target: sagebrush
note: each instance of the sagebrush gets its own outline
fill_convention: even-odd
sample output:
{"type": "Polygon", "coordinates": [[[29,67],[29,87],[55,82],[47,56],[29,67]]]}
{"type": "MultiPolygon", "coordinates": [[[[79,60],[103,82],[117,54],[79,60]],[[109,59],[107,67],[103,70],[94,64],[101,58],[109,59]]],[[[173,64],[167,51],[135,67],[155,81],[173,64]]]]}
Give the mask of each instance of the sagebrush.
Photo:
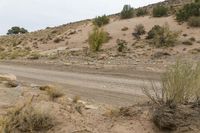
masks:
{"type": "Polygon", "coordinates": [[[143,87],[143,92],[154,102],[158,104],[174,104],[174,105],[178,104],[182,104],[190,102],[194,102],[199,101],[200,95],[200,64],[194,64],[189,62],[183,61],[177,61],[174,65],[170,66],[167,70],[163,75],[160,84],[159,83],[151,82],[151,87],[143,87]]]}
{"type": "Polygon", "coordinates": [[[9,111],[8,114],[1,117],[0,122],[0,129],[2,133],[7,133],[24,132],[30,133],[33,132],[39,132],[43,131],[44,132],[48,130],[54,126],[54,121],[50,114],[35,106],[30,103],[26,104],[22,105],[24,106],[16,107],[14,108],[9,111]]]}
{"type": "Polygon", "coordinates": [[[180,34],[181,33],[177,31],[175,32],[176,31],[171,31],[168,25],[167,24],[163,26],[162,27],[158,26],[153,27],[152,30],[149,31],[147,39],[148,38],[152,38],[152,44],[157,47],[165,47],[174,46],[174,45],[177,41],[180,34]]]}

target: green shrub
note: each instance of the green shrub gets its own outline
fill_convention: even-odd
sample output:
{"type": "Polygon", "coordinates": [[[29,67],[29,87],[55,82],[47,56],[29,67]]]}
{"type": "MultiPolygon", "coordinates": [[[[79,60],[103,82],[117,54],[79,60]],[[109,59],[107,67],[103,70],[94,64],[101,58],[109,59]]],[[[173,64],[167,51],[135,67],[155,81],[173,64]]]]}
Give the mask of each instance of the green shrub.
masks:
{"type": "Polygon", "coordinates": [[[156,30],[155,33],[153,37],[152,41],[154,45],[154,46],[159,47],[165,47],[174,46],[175,42],[176,42],[179,35],[179,32],[174,32],[170,30],[168,25],[166,25],[164,26],[160,28],[159,27],[157,32],[156,30]]]}
{"type": "Polygon", "coordinates": [[[153,17],[161,17],[169,15],[168,14],[168,8],[164,6],[157,6],[153,8],[153,17]]]}
{"type": "Polygon", "coordinates": [[[139,24],[135,26],[134,33],[138,35],[142,35],[146,33],[144,26],[141,24],[139,24]]]}
{"type": "Polygon", "coordinates": [[[124,52],[127,47],[127,42],[124,40],[117,39],[117,42],[116,40],[118,47],[118,49],[117,47],[118,52],[124,52]]]}
{"type": "Polygon", "coordinates": [[[148,14],[147,10],[142,8],[139,8],[136,13],[136,16],[140,17],[138,16],[144,16],[148,14]]]}
{"type": "Polygon", "coordinates": [[[101,16],[99,16],[95,18],[93,22],[94,24],[95,25],[99,27],[100,27],[109,23],[109,17],[108,17],[105,15],[101,16]]]}
{"type": "Polygon", "coordinates": [[[24,34],[28,32],[26,29],[18,27],[19,26],[16,26],[12,27],[12,28],[8,30],[7,35],[18,34],[24,34]]]}
{"type": "Polygon", "coordinates": [[[200,16],[198,17],[193,17],[189,18],[188,23],[191,27],[200,27],[200,16]]]}
{"type": "Polygon", "coordinates": [[[158,25],[155,25],[148,33],[147,39],[152,39],[156,36],[155,35],[161,32],[162,27],[158,25]]]}
{"type": "Polygon", "coordinates": [[[185,5],[182,9],[180,9],[176,15],[176,19],[179,21],[187,21],[190,17],[195,16],[200,16],[200,10],[199,12],[200,7],[200,3],[198,1],[197,3],[193,3],[185,5]]]}
{"type": "Polygon", "coordinates": [[[94,31],[90,34],[89,35],[88,42],[89,40],[89,46],[92,51],[99,51],[103,43],[107,42],[109,38],[108,35],[109,34],[102,29],[97,27],[96,27],[92,30],[94,31]]]}
{"type": "Polygon", "coordinates": [[[132,18],[134,15],[134,9],[129,5],[124,5],[123,10],[122,9],[120,16],[121,14],[121,19],[125,19],[132,18]]]}
{"type": "Polygon", "coordinates": [[[182,104],[190,102],[199,100],[200,92],[200,87],[199,89],[200,81],[200,64],[194,65],[192,63],[180,61],[177,61],[175,65],[170,66],[167,70],[163,75],[159,87],[157,86],[159,85],[154,82],[152,82],[152,86],[150,88],[146,87],[143,87],[143,92],[154,102],[160,104],[170,104],[168,105],[175,104],[182,104]]]}

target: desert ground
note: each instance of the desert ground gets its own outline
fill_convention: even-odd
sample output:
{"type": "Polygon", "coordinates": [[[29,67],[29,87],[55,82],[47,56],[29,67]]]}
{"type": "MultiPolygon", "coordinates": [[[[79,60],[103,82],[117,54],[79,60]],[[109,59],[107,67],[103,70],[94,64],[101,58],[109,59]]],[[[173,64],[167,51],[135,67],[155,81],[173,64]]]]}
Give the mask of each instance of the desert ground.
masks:
{"type": "Polygon", "coordinates": [[[12,128],[18,129],[12,133],[34,132],[35,133],[154,133],[171,132],[180,133],[184,132],[191,133],[196,133],[200,132],[200,110],[198,105],[192,103],[182,104],[176,108],[178,112],[174,112],[173,104],[168,108],[160,105],[161,109],[166,109],[163,116],[156,119],[166,120],[163,127],[169,129],[177,128],[174,130],[161,130],[153,121],[154,114],[156,109],[155,105],[144,93],[142,87],[153,87],[149,83],[152,81],[160,86],[163,74],[167,70],[168,66],[175,64],[180,58],[194,63],[199,62],[200,56],[200,29],[195,27],[191,27],[186,23],[181,23],[177,21],[174,15],[156,18],[149,15],[127,19],[121,19],[118,14],[109,16],[110,22],[101,28],[109,34],[109,41],[103,44],[101,48],[98,52],[91,52],[88,43],[88,37],[94,28],[93,20],[85,20],[67,24],[56,27],[48,27],[45,29],[25,34],[0,36],[0,113],[0,130],[3,133],[9,133],[12,128]],[[166,47],[154,47],[146,38],[149,32],[155,24],[161,26],[168,25],[171,31],[179,33],[179,36],[174,46],[166,47]],[[39,130],[39,127],[34,127],[37,123],[43,124],[34,112],[40,112],[40,114],[45,114],[47,122],[46,129],[39,130]],[[133,35],[134,29],[138,24],[142,24],[146,32],[138,38],[133,35]],[[118,51],[117,39],[125,41],[126,45],[123,52],[118,51]],[[173,116],[176,116],[177,123],[174,124],[173,116]],[[28,119],[26,115],[31,115],[32,119],[28,119]],[[29,120],[33,120],[33,126],[29,120]],[[10,123],[13,127],[9,125],[4,123],[10,123]],[[29,123],[33,127],[29,127],[29,123]]]}

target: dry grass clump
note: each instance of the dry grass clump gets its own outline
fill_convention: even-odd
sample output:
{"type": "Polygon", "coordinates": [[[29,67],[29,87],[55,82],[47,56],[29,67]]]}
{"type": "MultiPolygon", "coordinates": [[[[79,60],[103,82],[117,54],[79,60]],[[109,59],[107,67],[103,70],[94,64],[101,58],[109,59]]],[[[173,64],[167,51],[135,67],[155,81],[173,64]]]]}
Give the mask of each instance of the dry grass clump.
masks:
{"type": "Polygon", "coordinates": [[[39,52],[33,52],[26,58],[32,60],[36,60],[40,58],[41,56],[39,52]]]}
{"type": "Polygon", "coordinates": [[[30,103],[26,104],[25,104],[22,106],[13,108],[13,109],[8,112],[6,116],[1,117],[0,122],[0,129],[2,133],[28,132],[27,133],[39,132],[43,131],[43,132],[48,130],[54,126],[54,122],[53,119],[49,113],[44,111],[40,108],[35,106],[30,103]]]}
{"type": "Polygon", "coordinates": [[[195,65],[191,63],[182,61],[177,61],[175,65],[170,66],[168,69],[163,75],[160,86],[154,82],[152,82],[152,87],[148,88],[149,87],[143,87],[143,91],[154,103],[161,104],[165,104],[169,105],[174,104],[174,105],[187,103],[190,102],[194,102],[199,101],[200,95],[200,64],[195,65]]]}
{"type": "Polygon", "coordinates": [[[51,100],[53,100],[60,97],[64,96],[64,93],[59,89],[54,86],[46,86],[46,89],[45,90],[49,96],[51,100]]]}

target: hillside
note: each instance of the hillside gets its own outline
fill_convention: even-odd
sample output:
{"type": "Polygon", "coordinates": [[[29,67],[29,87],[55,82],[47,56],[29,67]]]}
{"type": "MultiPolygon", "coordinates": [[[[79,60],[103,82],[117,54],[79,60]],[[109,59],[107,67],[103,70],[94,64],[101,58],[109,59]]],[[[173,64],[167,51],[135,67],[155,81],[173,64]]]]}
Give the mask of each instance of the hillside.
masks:
{"type": "MultiPolygon", "coordinates": [[[[93,26],[92,20],[86,20],[82,21],[51,28],[50,27],[43,30],[38,31],[26,34],[19,35],[1,36],[0,39],[1,49],[0,58],[6,60],[16,60],[18,61],[22,59],[28,61],[32,59],[38,59],[34,62],[43,62],[45,59],[45,62],[51,62],[65,64],[69,65],[73,64],[84,65],[91,65],[102,66],[102,64],[107,65],[126,65],[149,64],[161,63],[161,65],[166,63],[173,62],[177,57],[182,56],[187,58],[194,57],[198,56],[200,38],[199,34],[200,30],[197,28],[188,27],[186,23],[181,24],[176,21],[174,15],[166,17],[156,18],[149,16],[140,17],[136,17],[129,19],[121,20],[118,15],[110,15],[110,23],[104,26],[103,29],[108,32],[111,39],[107,43],[103,44],[101,51],[96,53],[91,53],[89,49],[88,40],[88,35],[92,32],[93,26]],[[167,48],[158,48],[152,47],[149,43],[145,38],[147,34],[141,36],[141,39],[139,40],[132,35],[134,31],[135,26],[139,24],[143,24],[147,33],[155,24],[162,26],[168,24],[170,29],[181,33],[175,46],[167,48]],[[123,40],[127,43],[126,50],[122,53],[117,51],[117,39],[123,40]],[[190,41],[192,37],[194,40],[191,45],[185,45],[182,43],[190,41]],[[128,29],[126,31],[122,31],[124,27],[128,29]]],[[[170,0],[158,4],[168,5],[172,7],[178,5],[182,5],[186,3],[190,2],[190,0],[178,1],[174,1],[170,0]]],[[[143,8],[153,8],[156,4],[152,5],[143,8]]]]}

